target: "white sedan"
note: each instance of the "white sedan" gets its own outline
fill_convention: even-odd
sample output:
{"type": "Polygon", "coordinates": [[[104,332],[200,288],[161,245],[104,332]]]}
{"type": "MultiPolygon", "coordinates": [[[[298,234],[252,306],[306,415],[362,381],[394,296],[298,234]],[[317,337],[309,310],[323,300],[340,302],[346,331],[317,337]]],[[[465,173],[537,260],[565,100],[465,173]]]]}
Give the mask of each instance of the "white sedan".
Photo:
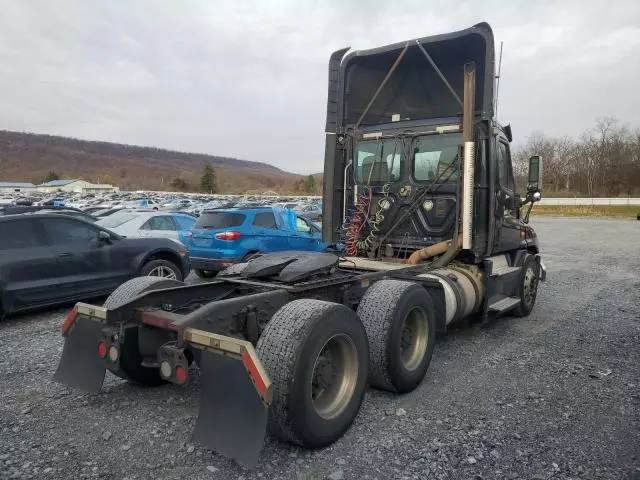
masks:
{"type": "Polygon", "coordinates": [[[180,241],[178,232],[191,229],[197,219],[187,214],[156,211],[151,212],[131,210],[128,209],[119,211],[109,216],[97,221],[96,225],[106,228],[124,237],[162,237],[180,241]]]}

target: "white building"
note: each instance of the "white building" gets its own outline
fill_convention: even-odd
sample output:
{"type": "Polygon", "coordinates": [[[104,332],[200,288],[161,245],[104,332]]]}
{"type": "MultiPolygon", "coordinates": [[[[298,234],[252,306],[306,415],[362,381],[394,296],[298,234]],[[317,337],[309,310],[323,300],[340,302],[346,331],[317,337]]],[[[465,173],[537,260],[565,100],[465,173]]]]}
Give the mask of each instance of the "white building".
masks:
{"type": "Polygon", "coordinates": [[[37,186],[37,191],[47,193],[54,193],[60,191],[65,192],[85,194],[106,193],[119,192],[119,187],[108,184],[95,184],[82,180],[54,180],[37,186]]]}
{"type": "Polygon", "coordinates": [[[31,183],[9,182],[0,182],[0,193],[15,193],[19,192],[24,193],[26,192],[35,191],[36,187],[35,185],[31,183]]]}

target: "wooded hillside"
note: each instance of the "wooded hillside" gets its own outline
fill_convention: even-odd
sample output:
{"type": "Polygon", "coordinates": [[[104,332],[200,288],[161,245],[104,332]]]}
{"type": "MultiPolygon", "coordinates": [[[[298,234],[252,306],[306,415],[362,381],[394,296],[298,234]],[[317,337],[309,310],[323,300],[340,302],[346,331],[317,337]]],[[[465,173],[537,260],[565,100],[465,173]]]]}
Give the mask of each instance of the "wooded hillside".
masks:
{"type": "Polygon", "coordinates": [[[161,149],[104,142],[96,142],[55,136],[5,131],[0,131],[0,181],[24,181],[39,184],[52,170],[61,178],[78,178],[97,183],[109,183],[117,185],[122,189],[135,190],[139,189],[170,190],[172,181],[177,178],[184,180],[188,186],[198,188],[204,165],[210,163],[215,168],[218,191],[224,193],[263,192],[269,190],[289,193],[303,176],[283,171],[267,164],[211,155],[179,152],[161,149]]]}

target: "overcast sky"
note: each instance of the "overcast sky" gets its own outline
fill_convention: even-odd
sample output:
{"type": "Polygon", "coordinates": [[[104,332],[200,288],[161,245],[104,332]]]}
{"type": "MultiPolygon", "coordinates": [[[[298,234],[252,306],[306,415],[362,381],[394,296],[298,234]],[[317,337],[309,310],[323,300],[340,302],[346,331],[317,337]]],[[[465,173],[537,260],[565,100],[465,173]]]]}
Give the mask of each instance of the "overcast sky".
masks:
{"type": "Polygon", "coordinates": [[[555,135],[575,135],[592,125],[596,116],[612,116],[640,128],[640,0],[514,1],[448,1],[248,0],[224,2],[217,0],[0,0],[0,129],[28,131],[216,154],[270,163],[286,170],[303,173],[322,172],[328,58],[331,52],[346,45],[358,49],[464,28],[486,19],[493,27],[498,49],[500,39],[505,42],[500,93],[500,119],[512,124],[515,138],[522,139],[537,131],[555,135]]]}

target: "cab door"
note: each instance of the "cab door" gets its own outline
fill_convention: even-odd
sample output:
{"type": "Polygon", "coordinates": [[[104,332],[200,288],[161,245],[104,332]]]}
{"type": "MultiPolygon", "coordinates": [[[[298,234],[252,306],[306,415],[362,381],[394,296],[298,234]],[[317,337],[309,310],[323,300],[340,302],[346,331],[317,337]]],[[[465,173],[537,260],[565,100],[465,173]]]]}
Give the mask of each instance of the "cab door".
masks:
{"type": "Polygon", "coordinates": [[[495,247],[494,252],[498,253],[517,249],[520,245],[521,241],[520,236],[521,227],[519,219],[519,200],[515,192],[515,184],[508,141],[504,137],[498,136],[496,139],[496,146],[495,150],[496,156],[496,209],[495,213],[496,221],[496,230],[494,240],[495,247]]]}

